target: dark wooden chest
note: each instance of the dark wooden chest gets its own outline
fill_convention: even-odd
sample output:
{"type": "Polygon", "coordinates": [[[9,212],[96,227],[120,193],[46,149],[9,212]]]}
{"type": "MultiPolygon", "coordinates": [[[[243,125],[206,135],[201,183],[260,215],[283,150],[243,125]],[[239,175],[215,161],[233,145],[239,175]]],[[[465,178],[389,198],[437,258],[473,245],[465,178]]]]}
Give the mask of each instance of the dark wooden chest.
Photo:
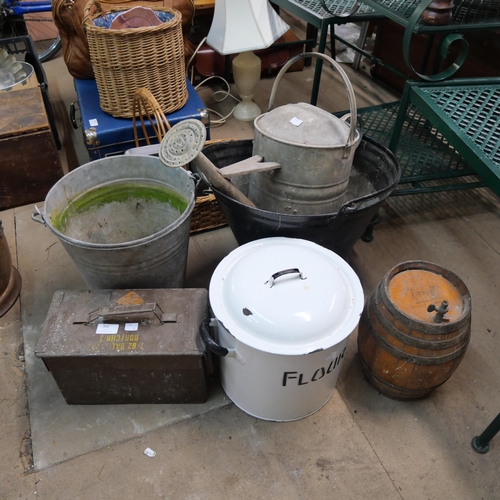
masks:
{"type": "Polygon", "coordinates": [[[51,132],[40,89],[39,87],[25,89],[0,92],[0,209],[6,209],[34,202],[43,201],[48,191],[63,174],[59,157],[53,136],[51,132]]]}
{"type": "MultiPolygon", "coordinates": [[[[371,75],[401,93],[407,80],[418,80],[417,76],[409,68],[405,62],[403,52],[403,41],[405,28],[391,20],[387,19],[379,22],[373,55],[407,76],[407,79],[397,75],[386,67],[379,64],[373,64],[371,68],[371,75]]],[[[464,63],[452,78],[496,77],[500,75],[500,61],[493,55],[498,54],[500,47],[499,30],[490,31],[485,29],[484,31],[474,32],[464,32],[463,36],[469,47],[468,55],[464,63]]],[[[440,37],[431,38],[425,34],[414,35],[411,40],[410,51],[410,59],[416,71],[429,75],[435,74],[437,70],[442,71],[451,66],[456,60],[461,49],[461,43],[455,43],[450,46],[447,57],[443,60],[438,55],[440,37]],[[427,50],[429,50],[428,61],[425,66],[427,50]],[[436,59],[439,63],[437,68],[433,67],[436,59]]]]}

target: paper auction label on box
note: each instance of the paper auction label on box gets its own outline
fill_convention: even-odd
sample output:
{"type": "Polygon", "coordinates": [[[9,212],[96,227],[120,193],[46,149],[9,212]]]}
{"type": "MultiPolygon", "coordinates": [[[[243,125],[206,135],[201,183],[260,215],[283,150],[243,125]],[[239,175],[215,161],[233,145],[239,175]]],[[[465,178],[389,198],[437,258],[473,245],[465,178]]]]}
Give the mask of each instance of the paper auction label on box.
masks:
{"type": "Polygon", "coordinates": [[[98,324],[96,330],[96,334],[115,334],[117,333],[119,328],[119,324],[98,324]]]}

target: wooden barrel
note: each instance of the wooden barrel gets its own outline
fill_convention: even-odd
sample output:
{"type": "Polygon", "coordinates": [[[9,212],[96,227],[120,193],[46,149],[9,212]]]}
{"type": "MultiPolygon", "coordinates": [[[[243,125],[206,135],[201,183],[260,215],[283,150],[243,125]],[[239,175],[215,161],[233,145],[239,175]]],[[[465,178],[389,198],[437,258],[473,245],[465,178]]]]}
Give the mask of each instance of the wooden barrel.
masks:
{"type": "Polygon", "coordinates": [[[21,278],[18,271],[12,264],[11,256],[8,244],[3,230],[2,221],[0,221],[0,317],[4,315],[16,301],[19,295],[21,287],[21,278]]]}
{"type": "Polygon", "coordinates": [[[425,396],[448,379],[458,367],[464,355],[470,339],[471,311],[471,299],[468,289],[459,277],[450,271],[431,263],[422,261],[408,261],[400,264],[389,271],[368,299],[362,314],[358,330],[358,347],[363,371],[370,384],[382,394],[392,398],[403,400],[415,399],[425,396]]]}

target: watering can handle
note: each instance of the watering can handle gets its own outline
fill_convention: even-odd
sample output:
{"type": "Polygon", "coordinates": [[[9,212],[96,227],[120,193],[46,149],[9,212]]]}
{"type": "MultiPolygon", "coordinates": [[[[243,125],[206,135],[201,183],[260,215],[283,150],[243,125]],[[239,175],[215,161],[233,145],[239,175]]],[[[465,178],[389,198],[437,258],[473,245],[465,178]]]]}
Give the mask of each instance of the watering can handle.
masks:
{"type": "MultiPolygon", "coordinates": [[[[335,67],[342,79],[346,88],[349,102],[351,120],[351,124],[357,123],[357,111],[355,95],[352,85],[346,73],[339,63],[327,55],[320,53],[304,52],[289,60],[282,68],[279,72],[272,87],[268,108],[269,112],[273,107],[278,85],[281,79],[288,69],[291,66],[298,60],[302,58],[315,57],[323,59],[335,67]]],[[[351,125],[348,142],[345,147],[350,147],[355,144],[356,127],[351,125]]]]}
{"type": "MultiPolygon", "coordinates": [[[[359,140],[363,139],[364,133],[364,123],[362,118],[358,114],[357,119],[357,123],[359,126],[359,132],[360,136],[359,140]]],[[[340,120],[346,122],[351,119],[351,117],[350,113],[347,113],[341,117],[340,120]]]]}

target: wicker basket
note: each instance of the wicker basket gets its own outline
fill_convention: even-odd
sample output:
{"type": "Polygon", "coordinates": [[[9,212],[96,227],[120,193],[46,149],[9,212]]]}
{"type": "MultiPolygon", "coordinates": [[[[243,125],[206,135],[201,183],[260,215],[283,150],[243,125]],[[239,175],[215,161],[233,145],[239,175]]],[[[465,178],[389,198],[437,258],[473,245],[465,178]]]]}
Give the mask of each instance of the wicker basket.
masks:
{"type": "Polygon", "coordinates": [[[196,199],[196,203],[191,216],[190,234],[194,234],[227,226],[227,221],[219,206],[214,194],[210,194],[205,196],[198,196],[196,199]]]}
{"type": "Polygon", "coordinates": [[[103,12],[98,0],[90,0],[86,5],[83,23],[87,35],[90,53],[99,95],[101,109],[115,117],[129,118],[134,116],[133,103],[135,91],[142,87],[148,88],[159,103],[164,113],[170,113],[183,107],[188,98],[181,20],[181,15],[179,11],[167,8],[155,7],[155,13],[165,20],[159,26],[119,29],[108,29],[110,22],[122,9],[103,12]]]}

